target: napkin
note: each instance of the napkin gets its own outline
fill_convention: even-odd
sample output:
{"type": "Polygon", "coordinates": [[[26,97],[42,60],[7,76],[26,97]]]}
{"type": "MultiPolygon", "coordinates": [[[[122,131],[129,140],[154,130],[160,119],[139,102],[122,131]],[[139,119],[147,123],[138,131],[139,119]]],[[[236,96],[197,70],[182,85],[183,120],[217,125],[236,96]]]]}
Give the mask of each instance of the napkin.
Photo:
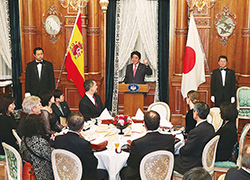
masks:
{"type": "Polygon", "coordinates": [[[171,122],[167,121],[167,119],[163,116],[160,114],[159,113],[160,117],[160,127],[161,127],[173,128],[173,124],[172,126],[171,122]]]}
{"type": "Polygon", "coordinates": [[[106,107],[102,112],[101,114],[97,119],[105,120],[109,119],[113,119],[113,118],[109,113],[106,107]]]}
{"type": "Polygon", "coordinates": [[[133,117],[132,118],[132,119],[139,120],[143,120],[144,118],[144,114],[140,108],[138,108],[138,109],[135,116],[133,117]]]}
{"type": "Polygon", "coordinates": [[[109,128],[110,127],[106,124],[99,124],[101,125],[97,126],[96,131],[98,133],[107,133],[109,128]]]}

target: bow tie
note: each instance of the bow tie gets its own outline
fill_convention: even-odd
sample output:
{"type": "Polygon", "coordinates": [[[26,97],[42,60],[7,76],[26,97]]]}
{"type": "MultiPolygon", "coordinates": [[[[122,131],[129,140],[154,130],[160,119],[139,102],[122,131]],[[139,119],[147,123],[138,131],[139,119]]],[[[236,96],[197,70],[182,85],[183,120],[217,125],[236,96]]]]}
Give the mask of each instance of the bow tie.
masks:
{"type": "Polygon", "coordinates": [[[227,68],[222,69],[224,68],[220,68],[220,71],[224,71],[222,70],[226,71],[227,68]]]}
{"type": "Polygon", "coordinates": [[[42,62],[36,62],[37,65],[41,64],[42,66],[42,62]]]}

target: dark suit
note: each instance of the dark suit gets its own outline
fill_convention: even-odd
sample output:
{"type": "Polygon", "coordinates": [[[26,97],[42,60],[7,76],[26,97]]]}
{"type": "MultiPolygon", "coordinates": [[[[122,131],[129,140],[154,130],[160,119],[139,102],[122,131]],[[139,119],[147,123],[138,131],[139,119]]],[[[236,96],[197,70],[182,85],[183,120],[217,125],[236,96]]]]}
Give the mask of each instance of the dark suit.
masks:
{"type": "Polygon", "coordinates": [[[136,140],[132,141],[130,154],[128,159],[127,162],[127,167],[123,168],[121,172],[121,176],[122,180],[133,180],[140,179],[139,171],[140,163],[143,157],[149,153],[154,151],[161,150],[166,150],[171,152],[174,153],[174,138],[172,135],[162,134],[158,133],[160,132],[148,132],[146,135],[136,140]]]}
{"type": "Polygon", "coordinates": [[[235,123],[231,122],[228,122],[228,123],[221,127],[216,133],[216,135],[220,135],[220,139],[219,139],[216,153],[216,157],[215,161],[226,161],[231,160],[233,147],[236,142],[238,142],[237,130],[236,127],[235,123]]]}
{"type": "Polygon", "coordinates": [[[193,114],[193,109],[190,109],[187,114],[185,118],[186,127],[185,128],[185,133],[187,133],[187,135],[190,131],[191,130],[195,128],[197,122],[196,121],[195,119],[194,121],[193,114]]]}
{"type": "Polygon", "coordinates": [[[42,65],[41,76],[40,80],[39,78],[37,66],[35,59],[34,61],[28,63],[27,66],[26,70],[25,87],[25,92],[28,93],[28,92],[32,94],[30,95],[35,95],[37,96],[40,91],[45,90],[49,90],[51,91],[55,89],[55,85],[54,72],[52,63],[45,60],[43,60],[42,65]]]}
{"type": "Polygon", "coordinates": [[[215,106],[219,107],[222,102],[231,102],[231,97],[235,97],[235,72],[232,70],[227,68],[226,70],[225,85],[226,86],[223,86],[222,81],[221,71],[222,70],[218,69],[213,70],[212,76],[211,79],[211,96],[214,96],[215,98],[215,106]]]}
{"type": "Polygon", "coordinates": [[[235,168],[230,168],[225,177],[225,180],[249,180],[250,178],[250,174],[244,170],[242,168],[238,170],[235,168]]]}
{"type": "Polygon", "coordinates": [[[69,132],[65,135],[60,135],[55,138],[55,148],[60,149],[64,149],[69,151],[73,153],[79,157],[81,161],[83,169],[83,171],[82,180],[93,180],[97,179],[97,166],[98,162],[92,151],[91,145],[90,142],[87,141],[83,139],[77,134],[73,132],[69,132]]]}
{"type": "Polygon", "coordinates": [[[66,101],[62,102],[61,101],[60,105],[63,112],[63,115],[61,111],[55,103],[52,104],[51,107],[53,111],[56,115],[60,117],[64,117],[67,118],[71,113],[71,112],[68,105],[66,101]]]}
{"type": "Polygon", "coordinates": [[[98,108],[94,105],[90,99],[86,96],[86,93],[80,101],[79,106],[79,110],[84,117],[85,121],[87,121],[91,119],[92,118],[94,118],[99,117],[104,108],[101,100],[100,96],[96,94],[94,94],[94,96],[96,100],[96,102],[98,106],[98,108]]]}
{"type": "Polygon", "coordinates": [[[202,153],[204,148],[208,141],[214,137],[215,136],[215,132],[213,126],[206,121],[201,123],[189,132],[186,143],[185,144],[180,150],[180,152],[179,156],[175,157],[174,170],[182,174],[183,174],[187,171],[195,167],[202,167],[202,153]]]}
{"type": "Polygon", "coordinates": [[[152,75],[152,70],[149,65],[147,67],[145,64],[139,63],[135,74],[135,77],[133,77],[133,63],[132,63],[128,65],[127,66],[126,73],[124,81],[124,83],[128,84],[132,83],[141,84],[145,84],[144,79],[146,74],[147,75],[152,75]]]}

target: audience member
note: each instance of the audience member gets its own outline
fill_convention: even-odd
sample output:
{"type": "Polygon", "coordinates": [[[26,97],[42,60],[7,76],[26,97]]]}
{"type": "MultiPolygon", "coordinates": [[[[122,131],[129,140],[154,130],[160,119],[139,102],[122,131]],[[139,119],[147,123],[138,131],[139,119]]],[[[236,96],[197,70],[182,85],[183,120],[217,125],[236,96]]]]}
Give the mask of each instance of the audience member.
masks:
{"type": "Polygon", "coordinates": [[[208,115],[210,110],[208,105],[203,102],[199,102],[195,104],[193,111],[193,117],[197,122],[196,127],[190,131],[188,135],[187,136],[187,140],[184,146],[180,149],[180,153],[179,156],[175,157],[174,168],[174,170],[181,174],[183,174],[187,171],[195,167],[201,167],[202,165],[202,153],[205,146],[209,140],[215,136],[215,132],[213,126],[209,123],[206,121],[207,115],[208,115]]]}
{"type": "Polygon", "coordinates": [[[218,60],[218,65],[219,63],[220,68],[213,70],[213,72],[211,78],[211,87],[210,85],[211,91],[211,101],[216,104],[214,105],[217,107],[219,107],[221,103],[225,102],[229,102],[234,103],[235,101],[235,94],[236,96],[235,89],[235,71],[228,68],[227,67],[228,60],[226,56],[220,56],[218,60]]]}
{"type": "Polygon", "coordinates": [[[127,167],[124,167],[121,172],[121,179],[124,180],[135,180],[140,179],[139,171],[140,163],[143,157],[149,153],[159,150],[166,150],[171,152],[174,153],[174,138],[172,135],[159,133],[157,130],[159,127],[160,121],[160,117],[158,113],[152,110],[147,112],[146,112],[144,116],[144,123],[147,131],[146,135],[140,138],[133,141],[132,141],[130,154],[128,159],[127,162],[127,167]]]}
{"type": "Polygon", "coordinates": [[[220,109],[221,113],[221,117],[223,120],[223,124],[220,129],[216,132],[216,135],[220,135],[220,138],[218,142],[217,150],[216,155],[216,160],[214,161],[225,161],[232,160],[232,154],[233,148],[236,143],[238,143],[238,138],[236,124],[236,120],[238,116],[238,112],[234,105],[229,102],[225,102],[221,104],[220,109]]]}
{"type": "Polygon", "coordinates": [[[18,133],[20,137],[22,137],[21,128],[21,127],[23,124],[27,116],[27,115],[32,114],[37,114],[37,115],[41,113],[41,107],[42,107],[40,98],[36,96],[27,96],[29,97],[25,97],[22,104],[22,108],[24,113],[25,113],[22,117],[18,125],[17,132],[18,133]]]}
{"type": "Polygon", "coordinates": [[[185,118],[185,124],[186,122],[185,130],[185,134],[188,134],[190,130],[194,129],[197,122],[194,120],[193,116],[193,112],[194,104],[198,102],[199,102],[199,95],[196,91],[192,90],[188,92],[187,95],[186,101],[189,106],[190,109],[189,110],[185,118]]]}
{"type": "Polygon", "coordinates": [[[22,127],[23,136],[22,139],[20,152],[22,159],[26,160],[34,163],[34,169],[35,179],[41,180],[44,179],[48,180],[52,180],[54,179],[53,174],[51,160],[51,155],[53,148],[51,148],[49,144],[43,137],[43,128],[41,122],[41,115],[31,114],[26,117],[26,119],[22,127]]]}
{"type": "Polygon", "coordinates": [[[7,95],[6,95],[2,97],[2,102],[1,109],[2,115],[0,115],[0,155],[5,155],[4,150],[2,146],[2,142],[4,142],[10,145],[18,150],[18,144],[16,143],[16,139],[13,134],[12,131],[12,129],[16,129],[17,128],[17,124],[12,113],[14,111],[15,107],[15,101],[14,97],[7,95]]]}
{"type": "Polygon", "coordinates": [[[2,108],[3,104],[3,99],[4,98],[0,97],[0,115],[2,115],[3,107],[2,108]]]}
{"type": "Polygon", "coordinates": [[[25,85],[25,97],[32,95],[38,95],[40,91],[46,90],[50,90],[51,91],[55,89],[55,85],[54,72],[52,63],[43,59],[44,52],[42,48],[38,47],[36,47],[33,51],[33,55],[35,59],[27,64],[26,72],[25,85]]]}
{"type": "Polygon", "coordinates": [[[145,58],[143,61],[144,64],[140,63],[141,57],[141,56],[140,52],[137,51],[133,51],[131,54],[132,63],[128,65],[127,64],[125,79],[124,78],[124,83],[131,83],[144,84],[145,75],[152,75],[152,70],[149,65],[147,60],[145,58]]]}
{"type": "Polygon", "coordinates": [[[212,180],[212,177],[211,176],[204,168],[200,167],[195,167],[197,168],[193,168],[186,172],[183,177],[182,180],[212,180]]]}
{"type": "Polygon", "coordinates": [[[55,113],[53,113],[51,106],[54,102],[54,97],[52,93],[48,90],[44,90],[39,93],[39,96],[41,100],[42,106],[41,111],[42,123],[46,134],[51,135],[57,133],[55,132],[60,132],[63,128],[64,126],[59,123],[59,120],[55,113]]]}
{"type": "Polygon", "coordinates": [[[71,112],[67,103],[64,98],[63,92],[61,90],[57,89],[56,89],[52,91],[52,93],[55,99],[55,103],[52,104],[51,107],[53,111],[58,117],[62,117],[67,118],[70,114],[71,112]]]}
{"type": "Polygon", "coordinates": [[[82,176],[82,180],[108,179],[108,175],[106,171],[105,170],[97,169],[97,166],[98,162],[92,151],[92,148],[90,142],[89,142],[84,139],[80,137],[80,132],[83,128],[84,124],[84,120],[83,116],[79,113],[73,113],[68,117],[67,122],[69,129],[69,131],[64,135],[60,135],[56,136],[55,141],[55,148],[64,149],[69,151],[73,153],[79,157],[81,161],[83,169],[82,176]]]}
{"type": "Polygon", "coordinates": [[[239,169],[233,168],[229,169],[229,170],[226,175],[225,180],[249,180],[250,178],[250,144],[246,144],[248,145],[245,145],[242,151],[242,156],[241,163],[242,167],[239,169]]]}
{"type": "Polygon", "coordinates": [[[98,87],[95,81],[91,79],[87,79],[84,83],[85,93],[79,104],[79,110],[83,116],[86,122],[87,121],[91,120],[91,118],[94,118],[99,117],[104,108],[103,104],[99,95],[97,94],[95,94],[97,90],[98,87]]]}

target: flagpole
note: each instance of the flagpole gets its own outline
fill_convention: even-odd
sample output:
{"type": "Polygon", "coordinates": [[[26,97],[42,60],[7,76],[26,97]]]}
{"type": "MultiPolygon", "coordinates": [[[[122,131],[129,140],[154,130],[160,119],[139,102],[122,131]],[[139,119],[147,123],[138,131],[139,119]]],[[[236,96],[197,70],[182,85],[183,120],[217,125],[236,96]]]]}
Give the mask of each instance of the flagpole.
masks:
{"type": "MultiPolygon", "coordinates": [[[[71,45],[69,43],[68,46],[66,50],[66,52],[64,58],[63,64],[62,64],[58,79],[56,86],[56,88],[57,90],[60,80],[64,65],[65,65],[67,55],[69,46],[71,45]]],[[[81,4],[79,6],[78,14],[77,12],[77,17],[78,17],[80,12],[81,4]]],[[[74,27],[72,32],[75,32],[74,31],[75,26],[76,28],[76,20],[74,26],[74,27]]],[[[68,42],[71,42],[72,37],[72,33],[71,34],[70,41],[68,42]]],[[[76,19],[77,21],[77,18],[76,19]]]]}

